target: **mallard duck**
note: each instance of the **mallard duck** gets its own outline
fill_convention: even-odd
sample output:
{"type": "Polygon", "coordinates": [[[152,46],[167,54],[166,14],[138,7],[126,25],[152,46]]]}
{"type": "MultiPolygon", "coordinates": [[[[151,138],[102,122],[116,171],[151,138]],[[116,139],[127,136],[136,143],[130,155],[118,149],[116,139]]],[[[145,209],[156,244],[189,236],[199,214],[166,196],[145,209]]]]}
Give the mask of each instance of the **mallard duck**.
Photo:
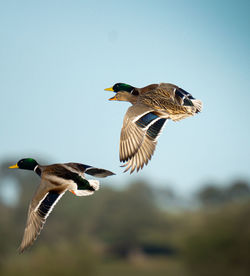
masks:
{"type": "Polygon", "coordinates": [[[173,84],[168,83],[152,84],[142,88],[137,88],[124,83],[116,83],[113,87],[107,88],[104,90],[116,92],[116,95],[108,100],[127,101],[133,105],[128,109],[125,115],[120,137],[120,161],[124,163],[123,167],[126,167],[125,172],[130,169],[130,173],[133,173],[136,168],[137,172],[145,166],[153,155],[158,139],[168,119],[169,120],[178,121],[187,117],[194,115],[202,110],[202,103],[200,100],[196,100],[191,94],[173,84]]]}
{"type": "Polygon", "coordinates": [[[29,206],[27,222],[22,241],[18,251],[21,253],[27,248],[32,245],[35,240],[40,233],[47,218],[55,205],[67,190],[78,196],[84,196],[91,195],[99,189],[99,180],[88,180],[84,178],[84,173],[97,177],[105,177],[113,175],[115,174],[110,171],[78,163],[72,163],[56,164],[45,166],[39,165],[33,158],[20,159],[17,164],[9,167],[12,169],[16,168],[35,171],[34,172],[40,176],[41,182],[36,192],[33,197],[29,206]]]}

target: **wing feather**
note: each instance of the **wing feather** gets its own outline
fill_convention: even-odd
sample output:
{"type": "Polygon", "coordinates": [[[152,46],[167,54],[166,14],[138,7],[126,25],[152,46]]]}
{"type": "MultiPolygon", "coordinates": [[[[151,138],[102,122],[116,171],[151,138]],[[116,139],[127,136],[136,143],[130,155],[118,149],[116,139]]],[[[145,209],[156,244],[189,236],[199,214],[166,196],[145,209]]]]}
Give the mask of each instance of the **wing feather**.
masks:
{"type": "Polygon", "coordinates": [[[136,123],[137,120],[147,113],[151,112],[152,110],[148,107],[144,105],[137,105],[135,106],[131,106],[126,113],[124,119],[120,137],[120,161],[123,162],[128,161],[138,150],[143,141],[144,135],[145,137],[146,128],[139,127],[136,123]]]}
{"type": "Polygon", "coordinates": [[[26,226],[24,232],[23,238],[21,244],[19,248],[19,252],[21,253],[27,248],[33,244],[37,237],[40,233],[45,223],[48,216],[56,204],[65,192],[67,190],[54,190],[51,188],[51,184],[43,180],[42,180],[29,206],[28,216],[26,226]]]}
{"type": "Polygon", "coordinates": [[[138,149],[132,157],[130,157],[127,163],[122,166],[126,168],[124,172],[127,172],[130,168],[130,173],[133,173],[136,169],[138,173],[138,171],[143,168],[144,165],[147,165],[148,161],[151,159],[156,147],[158,139],[167,120],[168,119],[162,118],[158,118],[158,120],[151,125],[145,130],[145,134],[142,142],[138,149]]]}
{"type": "Polygon", "coordinates": [[[103,168],[98,168],[91,166],[79,163],[74,163],[70,162],[72,163],[68,163],[62,164],[62,165],[72,172],[75,173],[79,174],[80,176],[84,178],[84,173],[97,177],[103,178],[109,176],[114,175],[114,173],[108,170],[102,169],[103,168]]]}

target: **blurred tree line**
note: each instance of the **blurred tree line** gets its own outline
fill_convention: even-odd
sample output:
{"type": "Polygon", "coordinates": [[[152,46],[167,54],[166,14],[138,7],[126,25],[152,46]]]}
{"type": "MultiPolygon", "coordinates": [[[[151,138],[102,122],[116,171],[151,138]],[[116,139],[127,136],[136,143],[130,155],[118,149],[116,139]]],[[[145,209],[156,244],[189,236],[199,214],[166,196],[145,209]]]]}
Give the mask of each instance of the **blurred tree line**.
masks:
{"type": "MultiPolygon", "coordinates": [[[[206,276],[219,276],[223,275],[234,276],[243,276],[250,275],[250,224],[249,220],[250,208],[250,190],[248,182],[240,180],[223,187],[213,184],[209,184],[196,193],[192,201],[200,203],[188,209],[178,208],[178,198],[173,191],[154,188],[148,183],[142,180],[127,185],[126,189],[120,190],[105,187],[105,181],[101,181],[101,189],[90,197],[76,197],[69,193],[65,194],[55,207],[38,239],[30,249],[21,255],[17,254],[17,248],[22,238],[26,220],[28,205],[31,198],[39,181],[38,177],[28,172],[10,172],[6,169],[11,162],[5,161],[0,168],[0,188],[1,193],[0,210],[0,275],[103,275],[137,275],[206,276]],[[9,205],[4,202],[4,191],[3,187],[12,181],[18,184],[19,197],[15,205],[9,205]]],[[[179,206],[183,207],[183,203],[179,201],[179,206]]]]}

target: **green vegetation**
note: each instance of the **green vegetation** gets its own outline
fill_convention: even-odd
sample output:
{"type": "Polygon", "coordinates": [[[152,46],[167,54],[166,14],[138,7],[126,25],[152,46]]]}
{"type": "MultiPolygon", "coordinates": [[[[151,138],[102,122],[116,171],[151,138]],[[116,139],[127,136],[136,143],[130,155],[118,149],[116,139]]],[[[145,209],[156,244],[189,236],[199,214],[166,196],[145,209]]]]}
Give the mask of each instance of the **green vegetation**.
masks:
{"type": "MultiPolygon", "coordinates": [[[[219,188],[215,185],[209,185],[197,193],[195,199],[199,204],[199,208],[186,209],[180,208],[178,212],[173,212],[177,207],[169,207],[169,202],[176,202],[174,193],[166,190],[165,195],[166,205],[163,204],[164,191],[158,191],[142,181],[128,184],[126,189],[121,191],[105,187],[105,182],[101,184],[101,189],[91,197],[76,197],[68,193],[61,199],[48,219],[42,232],[35,244],[25,253],[19,255],[16,250],[22,238],[28,204],[35,189],[34,185],[39,181],[36,176],[27,173],[17,174],[12,172],[13,180],[17,181],[20,193],[17,205],[9,206],[0,201],[0,275],[37,275],[61,275],[93,275],[97,276],[116,275],[123,276],[128,275],[145,276],[149,275],[192,276],[245,276],[250,275],[250,191],[248,183],[241,181],[235,182],[223,188],[219,188]]],[[[10,175],[6,169],[8,165],[3,164],[1,175],[1,185],[7,185],[10,175]]]]}

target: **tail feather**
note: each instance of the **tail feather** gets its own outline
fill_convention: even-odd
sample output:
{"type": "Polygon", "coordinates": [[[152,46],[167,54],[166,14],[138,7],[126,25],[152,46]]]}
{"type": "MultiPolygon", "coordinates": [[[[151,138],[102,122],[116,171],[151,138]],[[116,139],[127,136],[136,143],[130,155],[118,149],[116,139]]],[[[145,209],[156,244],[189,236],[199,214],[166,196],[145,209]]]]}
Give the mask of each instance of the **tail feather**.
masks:
{"type": "Polygon", "coordinates": [[[76,196],[88,196],[93,194],[94,192],[95,191],[85,190],[75,190],[74,192],[76,196]]]}
{"type": "Polygon", "coordinates": [[[75,195],[78,196],[86,196],[91,195],[96,191],[99,190],[99,181],[97,180],[88,180],[88,181],[90,185],[94,190],[94,191],[92,190],[74,190],[75,195]]]}
{"type": "Polygon", "coordinates": [[[100,186],[99,188],[99,182],[100,181],[96,180],[90,179],[92,180],[88,180],[90,184],[90,186],[94,188],[95,191],[99,190],[100,186]]]}
{"type": "Polygon", "coordinates": [[[196,109],[196,113],[203,111],[202,110],[203,105],[202,101],[198,100],[192,100],[192,102],[194,106],[196,109]]]}

